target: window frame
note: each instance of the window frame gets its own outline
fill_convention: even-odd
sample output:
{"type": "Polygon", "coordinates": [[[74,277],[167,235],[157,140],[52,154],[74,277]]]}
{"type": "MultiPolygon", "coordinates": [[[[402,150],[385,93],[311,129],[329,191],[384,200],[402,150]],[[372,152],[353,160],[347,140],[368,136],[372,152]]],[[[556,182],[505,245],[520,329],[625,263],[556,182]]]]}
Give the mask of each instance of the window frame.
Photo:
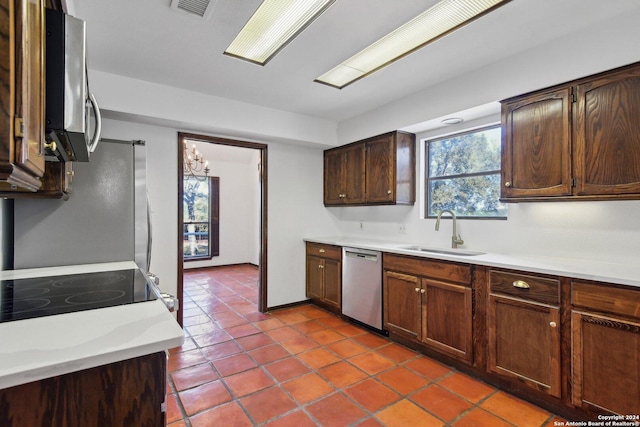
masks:
{"type": "MultiPolygon", "coordinates": [[[[209,232],[208,241],[208,253],[200,256],[189,256],[185,255],[183,245],[182,253],[183,261],[188,262],[210,260],[219,255],[219,207],[220,185],[220,177],[205,177],[209,187],[209,204],[208,227],[209,232]]],[[[186,227],[189,223],[189,221],[184,221],[183,217],[183,227],[186,227]]],[[[184,179],[183,181],[183,193],[184,191],[184,179]]],[[[186,179],[190,179],[190,177],[185,177],[186,179]]],[[[198,221],[197,222],[202,223],[202,221],[198,221]]]]}
{"type": "MultiPolygon", "coordinates": [[[[430,214],[430,182],[445,179],[455,179],[482,176],[488,176],[497,175],[501,186],[501,182],[502,178],[501,169],[464,174],[446,175],[430,177],[431,153],[429,149],[429,144],[433,142],[439,141],[469,134],[477,133],[494,129],[501,129],[501,123],[487,125],[462,131],[425,139],[423,140],[425,153],[424,160],[424,219],[436,219],[437,215],[430,214]]],[[[507,212],[506,210],[504,216],[493,215],[491,216],[469,216],[456,214],[456,219],[485,220],[507,220],[507,212]]],[[[449,216],[444,217],[449,219],[449,216]]]]}

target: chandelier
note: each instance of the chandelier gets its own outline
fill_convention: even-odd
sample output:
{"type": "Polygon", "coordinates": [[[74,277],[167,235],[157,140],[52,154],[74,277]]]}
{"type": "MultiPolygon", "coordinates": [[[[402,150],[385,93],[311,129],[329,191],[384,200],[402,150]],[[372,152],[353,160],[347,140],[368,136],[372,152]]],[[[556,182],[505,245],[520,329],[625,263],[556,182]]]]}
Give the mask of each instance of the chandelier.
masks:
{"type": "Polygon", "coordinates": [[[192,147],[191,151],[188,151],[186,141],[185,142],[183,148],[183,163],[184,179],[194,178],[200,181],[204,181],[207,177],[209,173],[208,161],[205,161],[202,154],[195,147],[195,143],[192,147]],[[204,175],[201,175],[203,171],[204,175]]]}

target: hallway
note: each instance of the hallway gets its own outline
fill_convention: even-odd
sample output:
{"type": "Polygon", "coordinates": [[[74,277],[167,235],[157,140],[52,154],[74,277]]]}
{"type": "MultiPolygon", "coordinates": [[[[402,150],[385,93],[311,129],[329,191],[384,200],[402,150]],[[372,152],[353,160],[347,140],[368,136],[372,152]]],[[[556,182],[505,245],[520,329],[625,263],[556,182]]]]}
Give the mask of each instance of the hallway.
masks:
{"type": "Polygon", "coordinates": [[[303,305],[266,314],[257,312],[257,267],[242,265],[184,272],[184,323],[186,335],[184,346],[170,350],[167,421],[170,427],[295,426],[369,427],[376,426],[408,427],[419,426],[493,427],[508,426],[553,426],[558,418],[546,411],[516,398],[375,334],[346,322],[334,315],[311,305],[303,305]]]}

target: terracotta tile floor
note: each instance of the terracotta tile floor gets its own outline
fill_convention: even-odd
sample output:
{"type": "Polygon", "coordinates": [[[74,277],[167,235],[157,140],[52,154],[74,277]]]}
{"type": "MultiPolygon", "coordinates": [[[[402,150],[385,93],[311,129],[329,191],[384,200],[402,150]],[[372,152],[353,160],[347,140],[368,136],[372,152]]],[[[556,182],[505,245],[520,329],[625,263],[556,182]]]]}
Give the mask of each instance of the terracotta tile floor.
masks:
{"type": "Polygon", "coordinates": [[[183,346],[170,350],[167,418],[169,426],[200,426],[223,427],[244,426],[294,427],[317,426],[399,426],[403,427],[426,426],[552,426],[558,418],[546,411],[507,394],[402,346],[345,321],[312,305],[304,305],[263,314],[257,311],[257,268],[250,266],[234,266],[187,272],[184,279],[184,324],[187,336],[183,346]]]}

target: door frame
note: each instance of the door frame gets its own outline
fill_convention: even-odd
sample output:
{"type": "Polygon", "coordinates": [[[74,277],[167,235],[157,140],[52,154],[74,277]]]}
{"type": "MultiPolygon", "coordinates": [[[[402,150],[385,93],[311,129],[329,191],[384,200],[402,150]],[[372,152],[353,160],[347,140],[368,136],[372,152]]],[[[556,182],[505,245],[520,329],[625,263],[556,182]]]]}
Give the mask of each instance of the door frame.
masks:
{"type": "MultiPolygon", "coordinates": [[[[178,132],[178,246],[177,251],[178,267],[178,277],[177,290],[178,298],[183,300],[184,284],[184,263],[182,246],[184,222],[183,216],[184,212],[183,205],[183,181],[184,175],[183,167],[184,155],[183,146],[186,139],[207,143],[231,146],[242,148],[255,149],[260,150],[260,169],[259,173],[260,183],[260,239],[258,293],[258,310],[263,313],[267,311],[267,199],[267,144],[250,142],[184,132],[178,132]]],[[[183,310],[181,306],[177,313],[177,321],[182,327],[183,323],[183,310]]]]}

